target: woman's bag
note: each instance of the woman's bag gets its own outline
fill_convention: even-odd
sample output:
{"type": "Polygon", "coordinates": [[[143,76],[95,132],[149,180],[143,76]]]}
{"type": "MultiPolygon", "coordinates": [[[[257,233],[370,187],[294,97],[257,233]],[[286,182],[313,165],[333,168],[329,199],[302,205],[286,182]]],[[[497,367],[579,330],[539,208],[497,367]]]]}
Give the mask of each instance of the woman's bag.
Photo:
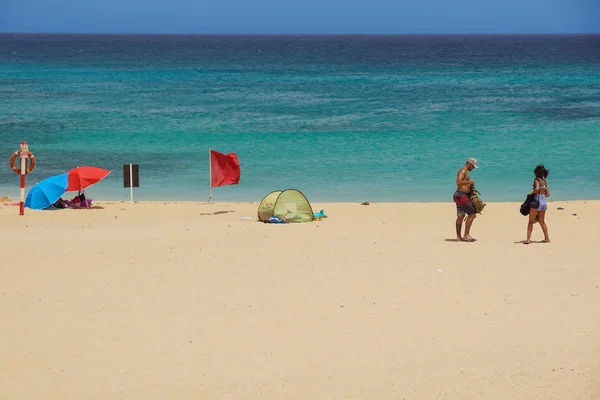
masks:
{"type": "MultiPolygon", "coordinates": [[[[528,194],[525,200],[521,206],[520,209],[521,214],[525,216],[529,214],[530,213],[530,209],[538,209],[539,207],[539,200],[535,199],[535,195],[533,194],[528,194]]],[[[537,177],[534,181],[537,181],[541,183],[537,177]]],[[[537,192],[541,194],[541,189],[537,192]]]]}
{"type": "Polygon", "coordinates": [[[528,194],[525,200],[520,207],[520,213],[525,216],[529,215],[531,207],[532,207],[532,202],[534,202],[534,195],[532,194],[528,194]]]}

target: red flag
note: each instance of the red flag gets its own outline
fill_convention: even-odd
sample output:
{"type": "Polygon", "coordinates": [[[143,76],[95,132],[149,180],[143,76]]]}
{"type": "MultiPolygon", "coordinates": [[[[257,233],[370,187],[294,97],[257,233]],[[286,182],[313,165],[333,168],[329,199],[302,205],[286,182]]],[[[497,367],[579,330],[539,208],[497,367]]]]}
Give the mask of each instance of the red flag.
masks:
{"type": "Polygon", "coordinates": [[[238,184],[240,179],[241,170],[238,158],[235,153],[225,154],[210,150],[211,176],[211,187],[238,184]]]}

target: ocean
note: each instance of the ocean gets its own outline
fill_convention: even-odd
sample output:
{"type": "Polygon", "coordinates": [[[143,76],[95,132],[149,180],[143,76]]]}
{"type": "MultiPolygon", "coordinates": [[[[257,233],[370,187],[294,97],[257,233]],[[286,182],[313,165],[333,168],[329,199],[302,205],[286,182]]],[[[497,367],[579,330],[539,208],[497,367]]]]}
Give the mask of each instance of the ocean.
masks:
{"type": "Polygon", "coordinates": [[[135,200],[207,200],[209,192],[208,149],[239,155],[242,173],[239,185],[213,188],[213,201],[259,201],[272,189],[299,188],[311,202],[426,202],[451,201],[457,172],[469,156],[477,158],[480,168],[470,173],[485,201],[520,201],[531,188],[534,166],[542,163],[551,171],[548,180],[553,200],[600,199],[600,68],[600,35],[482,36],[369,36],[41,35],[0,34],[0,156],[6,160],[0,171],[0,194],[18,198],[20,177],[10,170],[8,160],[21,141],[27,141],[38,162],[34,171],[27,178],[27,188],[47,177],[81,165],[93,165],[113,170],[111,175],[88,190],[89,197],[106,200],[129,200],[129,189],[123,188],[122,164],[139,163],[140,187],[134,190],[135,200]]]}

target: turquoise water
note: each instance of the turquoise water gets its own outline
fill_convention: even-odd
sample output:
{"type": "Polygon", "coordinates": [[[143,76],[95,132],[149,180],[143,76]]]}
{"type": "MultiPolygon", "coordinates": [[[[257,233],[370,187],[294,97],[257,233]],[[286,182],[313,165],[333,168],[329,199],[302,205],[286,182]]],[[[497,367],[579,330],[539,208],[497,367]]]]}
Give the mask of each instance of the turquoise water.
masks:
{"type": "Polygon", "coordinates": [[[521,200],[531,187],[534,166],[543,162],[550,170],[549,181],[554,199],[600,199],[600,158],[595,154],[600,144],[600,36],[200,36],[72,36],[0,35],[0,153],[8,161],[0,171],[0,195],[18,196],[19,177],[7,166],[9,157],[25,139],[38,160],[37,168],[27,179],[28,187],[44,178],[79,165],[94,165],[114,170],[107,179],[88,190],[92,197],[108,200],[127,200],[130,192],[122,187],[122,163],[140,164],[140,188],[134,191],[138,200],[206,200],[208,196],[208,149],[238,153],[242,169],[240,185],[213,189],[214,201],[258,201],[271,190],[292,187],[300,189],[312,201],[450,201],[456,173],[468,156],[477,158],[481,167],[471,174],[486,201],[521,200]]]}

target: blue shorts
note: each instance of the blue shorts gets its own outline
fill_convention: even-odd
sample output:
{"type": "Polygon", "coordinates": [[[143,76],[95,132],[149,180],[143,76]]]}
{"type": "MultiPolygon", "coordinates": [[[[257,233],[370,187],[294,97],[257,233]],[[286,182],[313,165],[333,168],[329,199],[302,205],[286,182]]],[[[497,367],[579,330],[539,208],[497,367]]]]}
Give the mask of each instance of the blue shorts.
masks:
{"type": "Polygon", "coordinates": [[[536,209],[539,211],[546,211],[548,206],[547,207],[547,202],[546,198],[544,194],[535,194],[534,196],[534,200],[538,201],[539,203],[538,207],[536,209]]]}

